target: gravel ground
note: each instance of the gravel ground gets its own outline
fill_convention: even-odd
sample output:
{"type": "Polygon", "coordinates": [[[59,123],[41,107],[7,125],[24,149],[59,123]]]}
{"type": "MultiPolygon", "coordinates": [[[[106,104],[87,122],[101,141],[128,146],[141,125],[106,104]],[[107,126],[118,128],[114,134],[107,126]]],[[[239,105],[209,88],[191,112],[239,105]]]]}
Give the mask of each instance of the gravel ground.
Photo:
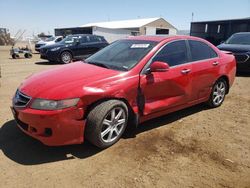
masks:
{"type": "Polygon", "coordinates": [[[223,105],[215,109],[209,109],[204,105],[199,105],[170,114],[147,122],[139,126],[136,137],[130,138],[123,138],[115,145],[105,150],[100,150],[88,144],[59,147],[48,147],[22,133],[16,126],[9,108],[12,96],[22,80],[31,74],[60,65],[51,65],[40,59],[38,54],[34,54],[33,59],[22,59],[14,60],[9,58],[9,47],[0,47],[0,64],[1,68],[0,93],[0,187],[150,187],[154,186],[161,187],[250,187],[250,75],[242,75],[237,77],[233,86],[223,105]]]}

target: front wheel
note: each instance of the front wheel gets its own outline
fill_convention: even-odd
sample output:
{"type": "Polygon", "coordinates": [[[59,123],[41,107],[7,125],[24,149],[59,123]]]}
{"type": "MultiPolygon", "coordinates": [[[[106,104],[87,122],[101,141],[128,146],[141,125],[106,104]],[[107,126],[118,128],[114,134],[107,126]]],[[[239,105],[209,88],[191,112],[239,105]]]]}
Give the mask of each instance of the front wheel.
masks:
{"type": "Polygon", "coordinates": [[[67,64],[72,62],[72,56],[70,52],[66,51],[64,52],[62,52],[60,56],[60,59],[62,63],[67,64]]]}
{"type": "Polygon", "coordinates": [[[118,141],[124,132],[127,125],[128,119],[128,109],[126,105],[126,104],[121,101],[117,100],[110,100],[102,103],[98,105],[92,109],[87,117],[87,123],[85,131],[85,136],[87,140],[96,146],[100,148],[106,148],[112,145],[118,141]]]}
{"type": "Polygon", "coordinates": [[[221,79],[217,80],[212,89],[212,90],[208,103],[209,106],[213,108],[218,107],[222,104],[225,98],[227,89],[228,89],[228,85],[226,81],[224,80],[226,79],[221,79]]]}

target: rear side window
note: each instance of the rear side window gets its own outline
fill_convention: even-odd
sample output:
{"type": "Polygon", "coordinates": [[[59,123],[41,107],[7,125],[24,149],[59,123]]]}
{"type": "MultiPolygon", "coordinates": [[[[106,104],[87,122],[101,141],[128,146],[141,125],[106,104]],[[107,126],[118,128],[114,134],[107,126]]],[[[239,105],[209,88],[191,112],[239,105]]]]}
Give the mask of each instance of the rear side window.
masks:
{"type": "Polygon", "coordinates": [[[174,66],[186,63],[188,62],[188,57],[186,43],[183,39],[182,41],[175,41],[168,44],[160,50],[160,52],[153,58],[153,62],[156,61],[160,61],[165,62],[169,64],[169,66],[174,66]]]}
{"type": "Polygon", "coordinates": [[[208,59],[218,57],[217,53],[209,46],[203,42],[191,40],[189,40],[189,44],[192,58],[192,61],[196,61],[208,59]]]}

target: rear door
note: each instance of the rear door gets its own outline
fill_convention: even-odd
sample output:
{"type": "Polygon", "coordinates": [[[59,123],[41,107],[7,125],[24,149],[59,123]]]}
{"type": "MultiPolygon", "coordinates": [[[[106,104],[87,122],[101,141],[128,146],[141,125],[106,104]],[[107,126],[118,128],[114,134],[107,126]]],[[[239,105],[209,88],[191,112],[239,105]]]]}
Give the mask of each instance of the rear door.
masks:
{"type": "Polygon", "coordinates": [[[193,84],[192,88],[192,92],[191,101],[201,100],[206,98],[210,95],[211,89],[219,74],[220,60],[217,53],[207,44],[204,42],[196,40],[188,40],[189,48],[192,61],[192,70],[191,77],[193,84]]]}
{"type": "Polygon", "coordinates": [[[149,64],[157,61],[165,62],[169,64],[170,68],[167,72],[155,72],[148,74],[142,73],[140,77],[140,85],[145,102],[144,106],[144,110],[143,114],[146,115],[154,113],[160,111],[172,108],[177,106],[182,105],[188,102],[191,94],[192,85],[190,79],[190,74],[192,70],[192,66],[189,62],[189,58],[187,48],[187,44],[185,40],[178,40],[165,45],[152,59],[149,64]]]}

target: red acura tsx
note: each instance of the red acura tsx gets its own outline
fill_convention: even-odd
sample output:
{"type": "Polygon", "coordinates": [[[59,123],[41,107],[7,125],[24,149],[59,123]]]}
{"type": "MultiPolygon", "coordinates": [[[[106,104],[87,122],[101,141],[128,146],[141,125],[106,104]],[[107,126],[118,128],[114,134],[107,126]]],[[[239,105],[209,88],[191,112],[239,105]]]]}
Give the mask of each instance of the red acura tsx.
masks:
{"type": "Polygon", "coordinates": [[[85,138],[90,142],[100,148],[107,148],[118,141],[126,129],[150,119],[200,103],[206,102],[211,107],[217,107],[221,105],[235,78],[236,64],[234,56],[226,52],[221,51],[208,42],[199,38],[187,36],[138,36],[116,41],[85,60],[51,69],[31,76],[24,81],[17,90],[13,98],[13,106],[11,107],[15,120],[22,131],[48,145],[53,146],[82,143],[85,138]]]}

